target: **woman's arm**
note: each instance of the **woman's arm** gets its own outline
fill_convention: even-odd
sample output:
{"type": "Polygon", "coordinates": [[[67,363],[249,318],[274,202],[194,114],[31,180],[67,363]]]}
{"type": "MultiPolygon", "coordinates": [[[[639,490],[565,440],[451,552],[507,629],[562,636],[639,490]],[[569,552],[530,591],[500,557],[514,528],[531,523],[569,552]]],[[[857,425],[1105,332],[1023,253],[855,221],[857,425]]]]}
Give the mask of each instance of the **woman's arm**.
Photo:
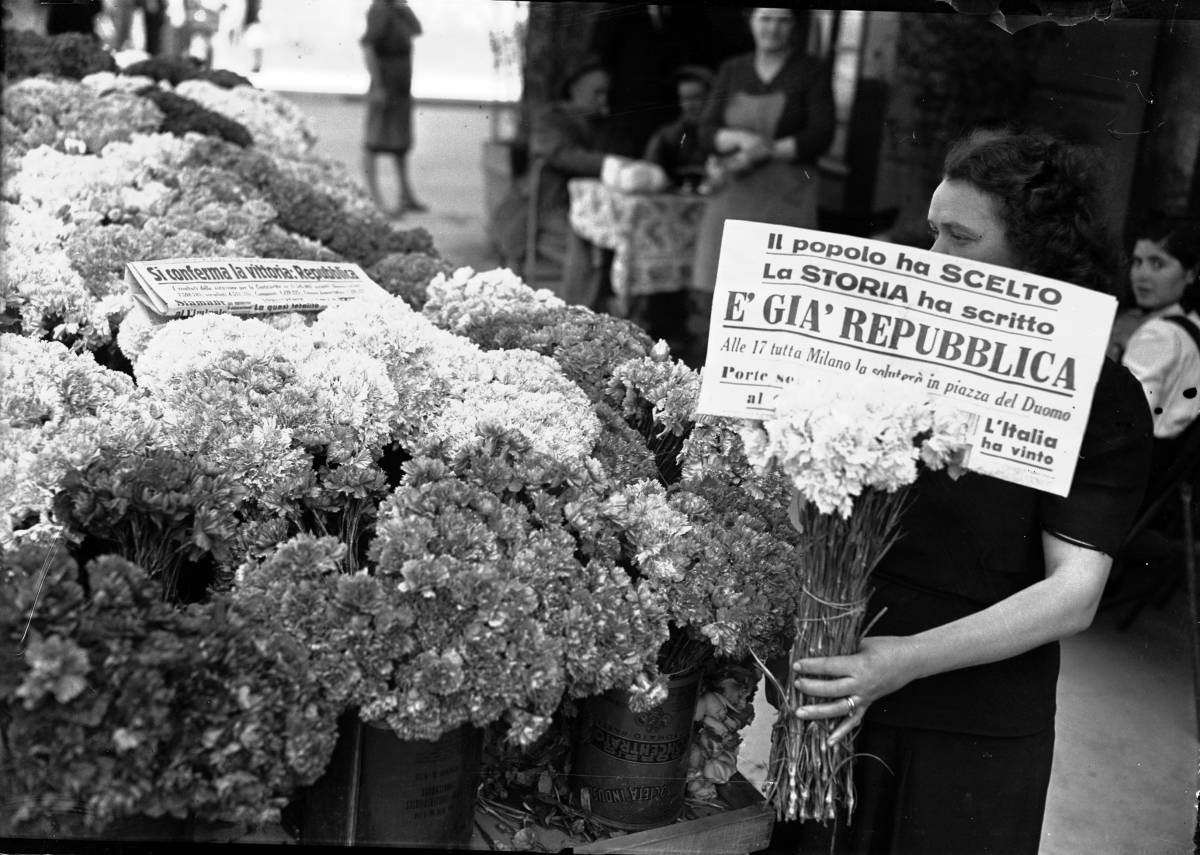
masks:
{"type": "Polygon", "coordinates": [[[727,102],[738,89],[738,65],[741,59],[736,57],[721,64],[708,97],[706,108],[699,124],[699,134],[702,144],[707,151],[723,155],[744,151],[757,143],[762,146],[762,138],[753,132],[724,126],[724,115],[727,102]]]}
{"type": "Polygon", "coordinates": [[[607,154],[585,143],[572,120],[556,107],[551,106],[535,117],[530,138],[530,152],[534,158],[565,174],[583,177],[599,177],[607,154]]]}
{"type": "Polygon", "coordinates": [[[369,75],[371,90],[376,88],[380,79],[381,70],[376,48],[380,40],[385,37],[387,29],[387,23],[385,10],[372,4],[367,13],[366,30],[360,41],[363,53],[364,63],[369,75]]]}
{"type": "Polygon", "coordinates": [[[841,723],[830,736],[830,742],[839,740],[861,721],[869,704],[919,678],[1009,658],[1079,632],[1091,625],[1113,560],[1106,553],[1069,543],[1047,532],[1041,536],[1046,566],[1046,578],[977,613],[912,636],[875,636],[865,638],[857,654],[797,661],[795,670],[807,676],[796,678],[796,686],[806,694],[832,701],[807,705],[796,711],[799,717],[809,719],[839,718],[848,715],[847,697],[854,697],[854,714],[841,723]]]}
{"type": "Polygon", "coordinates": [[[822,63],[812,61],[803,63],[801,68],[803,91],[791,93],[788,97],[803,98],[805,105],[806,124],[793,134],[782,136],[773,141],[770,154],[774,159],[802,163],[812,163],[828,149],[832,141],[835,128],[835,110],[829,69],[822,63]]]}

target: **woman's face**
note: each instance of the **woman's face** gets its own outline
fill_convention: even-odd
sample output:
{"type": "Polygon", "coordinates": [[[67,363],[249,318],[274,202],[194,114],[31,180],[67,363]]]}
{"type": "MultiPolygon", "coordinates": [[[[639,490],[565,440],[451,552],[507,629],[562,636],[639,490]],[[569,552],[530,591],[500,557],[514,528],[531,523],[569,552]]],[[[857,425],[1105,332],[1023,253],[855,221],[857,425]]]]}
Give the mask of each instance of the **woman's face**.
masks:
{"type": "Polygon", "coordinates": [[[1146,239],[1139,239],[1134,246],[1130,275],[1130,279],[1136,303],[1140,308],[1151,311],[1171,305],[1180,300],[1187,286],[1195,277],[1196,271],[1184,268],[1180,261],[1164,249],[1161,243],[1146,239]]]}
{"type": "Polygon", "coordinates": [[[999,201],[992,195],[980,190],[970,182],[948,179],[942,181],[931,197],[928,213],[928,224],[934,240],[933,251],[967,259],[1010,267],[1018,266],[1018,257],[1008,240],[1005,227],[1000,215],[999,201]]]}
{"type": "Polygon", "coordinates": [[[780,51],[790,48],[795,24],[794,12],[786,9],[759,7],[753,10],[750,17],[750,25],[751,33],[757,48],[766,51],[780,51]]]}

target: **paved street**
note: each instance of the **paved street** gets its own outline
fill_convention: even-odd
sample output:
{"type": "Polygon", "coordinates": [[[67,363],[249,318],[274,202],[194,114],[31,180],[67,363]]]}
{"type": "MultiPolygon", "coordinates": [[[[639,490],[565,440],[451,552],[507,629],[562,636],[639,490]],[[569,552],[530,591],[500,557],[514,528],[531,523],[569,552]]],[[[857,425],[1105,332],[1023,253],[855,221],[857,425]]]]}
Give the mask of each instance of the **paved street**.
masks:
{"type": "MultiPolygon", "coordinates": [[[[416,195],[431,208],[428,213],[407,216],[395,222],[404,227],[421,226],[429,230],[440,253],[455,264],[467,265],[479,270],[496,267],[496,257],[487,240],[483,196],[483,142],[489,138],[492,116],[488,107],[464,103],[452,105],[418,106],[414,115],[415,146],[410,156],[410,176],[416,195]]],[[[313,120],[319,135],[317,153],[344,162],[361,181],[361,145],[365,106],[362,98],[334,95],[292,94],[293,98],[313,120]]],[[[392,162],[380,157],[378,166],[383,194],[394,199],[398,191],[392,162]]]]}

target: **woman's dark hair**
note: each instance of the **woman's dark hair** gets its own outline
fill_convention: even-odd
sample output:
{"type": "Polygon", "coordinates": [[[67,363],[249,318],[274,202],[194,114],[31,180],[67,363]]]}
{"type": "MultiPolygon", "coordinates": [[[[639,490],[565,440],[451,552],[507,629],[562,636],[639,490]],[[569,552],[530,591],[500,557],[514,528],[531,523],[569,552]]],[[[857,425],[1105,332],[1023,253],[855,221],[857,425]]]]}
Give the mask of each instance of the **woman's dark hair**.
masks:
{"type": "MultiPolygon", "coordinates": [[[[1133,231],[1134,241],[1145,239],[1160,245],[1165,252],[1180,262],[1184,270],[1196,270],[1200,265],[1200,221],[1158,214],[1152,214],[1133,231]]],[[[1187,285],[1179,302],[1186,312],[1200,311],[1200,283],[1194,278],[1187,285]]]]}
{"type": "Polygon", "coordinates": [[[1098,151],[1087,146],[1071,143],[1045,132],[1004,129],[975,129],[951,146],[943,166],[944,179],[965,181],[998,199],[1007,239],[1023,270],[1103,292],[1115,294],[1120,255],[1107,229],[1103,173],[1099,167],[1098,151]]]}
{"type": "Polygon", "coordinates": [[[1194,269],[1200,266],[1200,221],[1162,215],[1157,215],[1149,219],[1133,231],[1135,240],[1146,239],[1160,245],[1164,251],[1180,262],[1185,270],[1194,269]]]}

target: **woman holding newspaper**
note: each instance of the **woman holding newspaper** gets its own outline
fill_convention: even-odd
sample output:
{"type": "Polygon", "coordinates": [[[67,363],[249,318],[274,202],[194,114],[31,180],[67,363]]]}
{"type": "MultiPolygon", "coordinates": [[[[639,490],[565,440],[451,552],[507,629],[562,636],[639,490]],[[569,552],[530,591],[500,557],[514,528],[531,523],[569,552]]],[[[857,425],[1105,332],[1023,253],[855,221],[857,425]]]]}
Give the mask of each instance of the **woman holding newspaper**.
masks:
{"type": "MultiPolygon", "coordinates": [[[[867,622],[878,616],[856,654],[797,661],[797,688],[822,700],[796,711],[802,719],[841,719],[831,738],[838,741],[857,727],[855,772],[859,801],[849,826],[839,822],[836,851],[883,853],[1037,853],[1051,766],[1060,639],[1086,629],[1093,618],[1113,557],[1139,506],[1150,456],[1151,418],[1139,385],[1126,369],[1106,358],[1099,378],[1070,494],[1065,499],[970,471],[954,481],[944,471],[923,473],[902,522],[902,535],[876,569],[867,622]]],[[[1038,274],[1096,289],[1105,289],[1114,268],[1103,226],[1100,183],[1086,151],[1045,135],[979,130],[952,146],[927,213],[934,251],[1038,274]]]]}

